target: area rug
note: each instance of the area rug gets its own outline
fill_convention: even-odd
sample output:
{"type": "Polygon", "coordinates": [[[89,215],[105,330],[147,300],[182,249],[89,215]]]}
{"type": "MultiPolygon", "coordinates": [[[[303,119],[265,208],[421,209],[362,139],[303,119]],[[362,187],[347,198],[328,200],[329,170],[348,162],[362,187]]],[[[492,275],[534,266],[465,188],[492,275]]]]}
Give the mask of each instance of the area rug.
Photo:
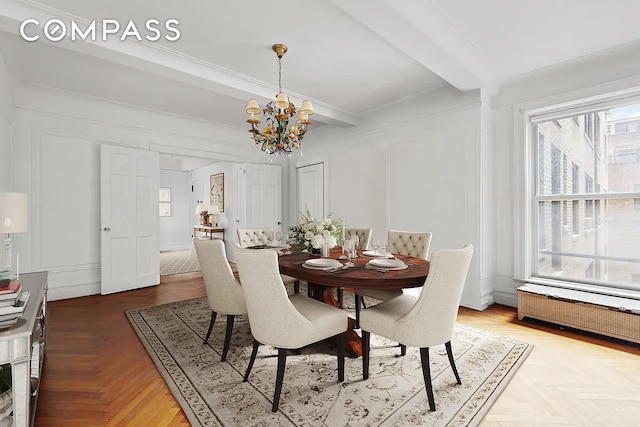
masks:
{"type": "Polygon", "coordinates": [[[160,275],[169,275],[200,271],[200,267],[195,250],[183,250],[160,252],[160,275]]]}
{"type": "Polygon", "coordinates": [[[252,340],[247,317],[237,316],[227,362],[220,362],[226,320],[224,316],[217,321],[208,345],[202,345],[212,313],[204,297],[126,312],[130,321],[144,346],[193,426],[476,426],[532,349],[528,344],[457,323],[452,345],[462,385],[457,385],[443,346],[431,348],[431,368],[437,411],[429,412],[418,349],[408,347],[406,356],[399,358],[399,348],[392,342],[371,334],[370,379],[362,380],[362,358],[347,358],[344,383],[338,383],[335,350],[329,343],[317,344],[288,355],[279,412],[271,413],[277,362],[277,350],[268,346],[261,346],[248,383],[242,382],[251,351],[252,340]]]}

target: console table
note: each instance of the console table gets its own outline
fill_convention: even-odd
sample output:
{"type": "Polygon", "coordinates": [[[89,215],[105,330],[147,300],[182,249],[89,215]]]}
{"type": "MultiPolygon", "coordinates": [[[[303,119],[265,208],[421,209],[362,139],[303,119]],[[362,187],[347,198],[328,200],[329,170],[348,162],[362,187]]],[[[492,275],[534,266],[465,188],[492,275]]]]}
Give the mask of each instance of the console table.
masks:
{"type": "Polygon", "coordinates": [[[20,274],[20,281],[22,285],[22,292],[28,291],[30,296],[27,302],[21,319],[14,325],[5,329],[0,329],[0,364],[10,364],[12,375],[13,417],[13,425],[17,427],[30,426],[34,421],[45,349],[46,315],[47,272],[20,274]]]}
{"type": "Polygon", "coordinates": [[[200,225],[196,225],[192,228],[194,228],[194,237],[196,232],[204,232],[207,237],[208,235],[210,239],[214,239],[213,234],[216,233],[220,233],[222,234],[222,238],[223,242],[225,239],[224,232],[225,234],[225,229],[223,228],[207,226],[200,225]]]}

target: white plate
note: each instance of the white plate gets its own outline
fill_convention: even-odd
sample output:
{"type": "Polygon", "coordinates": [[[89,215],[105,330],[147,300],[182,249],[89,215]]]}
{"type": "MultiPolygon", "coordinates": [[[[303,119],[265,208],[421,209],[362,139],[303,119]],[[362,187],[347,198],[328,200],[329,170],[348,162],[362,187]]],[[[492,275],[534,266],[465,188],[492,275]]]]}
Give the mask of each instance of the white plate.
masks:
{"type": "Polygon", "coordinates": [[[287,244],[273,244],[271,245],[267,245],[268,248],[279,249],[287,248],[291,247],[287,244]]]}
{"type": "Polygon", "coordinates": [[[315,270],[328,271],[332,271],[337,270],[339,266],[323,267],[316,267],[308,265],[305,263],[303,263],[302,266],[303,268],[315,270]]]}
{"type": "Polygon", "coordinates": [[[378,258],[376,258],[369,261],[369,263],[373,266],[383,268],[400,268],[406,266],[406,264],[400,260],[392,259],[378,258]]]}
{"type": "Polygon", "coordinates": [[[392,256],[392,254],[388,252],[384,253],[380,251],[367,250],[362,252],[362,255],[366,257],[376,257],[387,258],[392,256]]]}
{"type": "Polygon", "coordinates": [[[311,267],[320,268],[334,268],[342,265],[338,260],[327,258],[316,258],[314,259],[310,259],[305,261],[304,265],[311,267]]]}

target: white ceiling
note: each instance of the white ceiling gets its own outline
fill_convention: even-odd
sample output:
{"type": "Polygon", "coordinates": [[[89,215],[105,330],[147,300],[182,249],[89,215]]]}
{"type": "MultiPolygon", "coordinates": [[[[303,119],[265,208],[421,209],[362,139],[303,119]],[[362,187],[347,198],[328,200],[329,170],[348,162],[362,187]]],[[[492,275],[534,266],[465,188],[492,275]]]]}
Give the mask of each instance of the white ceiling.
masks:
{"type": "Polygon", "coordinates": [[[245,100],[255,97],[263,104],[275,94],[277,86],[277,59],[270,46],[278,42],[287,44],[290,50],[283,58],[283,87],[297,104],[303,99],[312,99],[315,108],[314,123],[341,126],[356,126],[360,115],[411,96],[450,85],[462,91],[480,88],[495,92],[501,84],[517,76],[640,40],[640,1],[630,0],[328,0],[315,2],[282,0],[275,3],[254,0],[236,1],[117,0],[101,1],[73,0],[0,0],[0,51],[15,80],[24,84],[36,84],[245,129],[245,100]],[[143,31],[146,19],[179,19],[180,40],[139,43],[135,40],[100,42],[71,41],[27,43],[18,37],[17,29],[23,20],[34,16],[43,23],[52,17],[81,24],[110,17],[126,24],[131,18],[143,31]]]}

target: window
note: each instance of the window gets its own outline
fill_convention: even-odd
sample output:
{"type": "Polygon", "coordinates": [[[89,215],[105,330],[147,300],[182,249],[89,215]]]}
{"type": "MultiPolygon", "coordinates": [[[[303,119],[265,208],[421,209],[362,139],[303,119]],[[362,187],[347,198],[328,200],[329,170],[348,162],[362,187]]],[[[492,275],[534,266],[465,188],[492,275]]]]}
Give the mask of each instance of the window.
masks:
{"type": "Polygon", "coordinates": [[[537,232],[537,240],[528,240],[537,246],[531,248],[537,256],[528,257],[528,280],[553,279],[557,281],[588,284],[640,291],[638,280],[640,274],[640,228],[640,154],[640,132],[637,132],[640,113],[640,104],[619,106],[608,103],[609,107],[584,113],[586,106],[575,107],[582,111],[572,115],[569,110],[560,110],[556,113],[547,111],[538,116],[531,116],[531,139],[538,154],[532,157],[534,163],[535,194],[531,194],[533,220],[529,233],[537,232]]]}
{"type": "Polygon", "coordinates": [[[170,217],[172,214],[172,203],[171,188],[159,188],[159,217],[170,217]]]}

